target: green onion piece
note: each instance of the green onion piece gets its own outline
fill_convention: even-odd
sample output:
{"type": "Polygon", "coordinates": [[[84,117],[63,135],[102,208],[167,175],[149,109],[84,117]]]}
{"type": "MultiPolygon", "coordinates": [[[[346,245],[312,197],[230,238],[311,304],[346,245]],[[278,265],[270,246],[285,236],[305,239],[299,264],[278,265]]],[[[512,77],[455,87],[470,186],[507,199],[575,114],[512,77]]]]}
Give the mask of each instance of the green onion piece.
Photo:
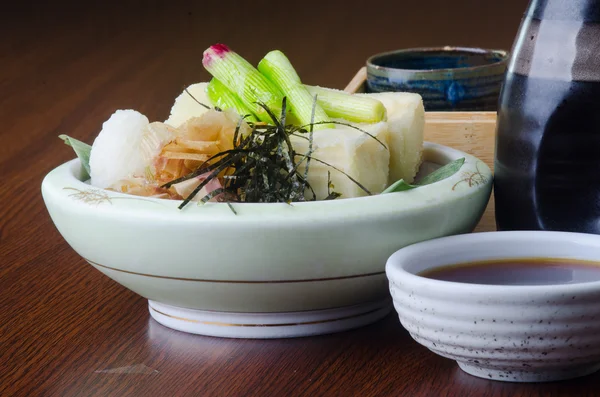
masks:
{"type": "Polygon", "coordinates": [[[266,78],[246,60],[223,44],[216,44],[207,49],[203,55],[203,65],[207,71],[231,91],[236,94],[257,117],[262,121],[272,123],[272,120],[263,107],[257,104],[259,102],[264,104],[275,114],[280,114],[283,99],[283,95],[276,86],[266,78]]]}
{"type": "MultiPolygon", "coordinates": [[[[313,106],[315,99],[302,83],[297,73],[289,60],[281,51],[276,50],[268,53],[258,64],[258,70],[266,77],[278,87],[290,103],[296,118],[301,125],[308,125],[312,123],[321,123],[329,120],[328,116],[321,106],[317,105],[314,109],[314,119],[313,116],[313,106]]],[[[333,128],[333,124],[322,124],[323,128],[333,128]]]]}
{"type": "Polygon", "coordinates": [[[218,80],[214,77],[207,86],[206,91],[209,98],[214,106],[222,110],[229,109],[233,109],[241,116],[249,115],[245,120],[257,122],[258,120],[251,110],[241,99],[218,80]]]}
{"type": "Polygon", "coordinates": [[[386,116],[386,110],[383,104],[379,101],[375,99],[362,96],[357,96],[349,94],[343,91],[307,85],[306,87],[312,96],[317,95],[318,103],[331,118],[342,118],[352,122],[365,123],[373,123],[385,120],[386,116]]]}

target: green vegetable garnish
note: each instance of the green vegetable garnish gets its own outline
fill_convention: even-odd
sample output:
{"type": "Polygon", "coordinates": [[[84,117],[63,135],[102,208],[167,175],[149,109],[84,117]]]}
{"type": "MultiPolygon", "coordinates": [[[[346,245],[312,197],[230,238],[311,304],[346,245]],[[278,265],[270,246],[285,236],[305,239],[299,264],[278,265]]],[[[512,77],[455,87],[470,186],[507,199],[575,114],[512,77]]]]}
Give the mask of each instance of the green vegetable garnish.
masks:
{"type": "Polygon", "coordinates": [[[362,96],[353,95],[337,90],[307,85],[305,86],[312,96],[318,95],[318,103],[331,118],[342,118],[352,122],[363,123],[376,123],[384,120],[386,116],[386,110],[383,104],[378,100],[362,96]]]}
{"type": "Polygon", "coordinates": [[[289,103],[290,117],[294,124],[305,125],[310,124],[319,125],[323,128],[335,128],[326,121],[333,119],[343,119],[358,123],[375,123],[385,120],[386,110],[383,104],[376,99],[348,94],[342,91],[313,86],[303,85],[298,75],[288,58],[279,50],[269,52],[260,62],[257,70],[246,60],[223,44],[216,44],[204,51],[203,64],[207,71],[229,90],[234,97],[220,98],[221,88],[211,81],[213,93],[209,92],[209,96],[219,108],[219,104],[224,108],[233,108],[241,114],[247,114],[248,110],[263,122],[272,123],[271,118],[258,103],[263,103],[276,114],[281,114],[281,101],[285,95],[289,103]],[[317,106],[314,111],[314,119],[311,123],[312,103],[317,96],[317,106]]]}
{"type": "Polygon", "coordinates": [[[259,103],[264,104],[276,114],[280,114],[282,101],[284,96],[278,88],[264,76],[246,60],[223,44],[216,44],[207,49],[204,53],[203,60],[203,64],[206,70],[217,79],[232,92],[236,94],[261,121],[269,123],[272,122],[271,117],[259,103]]]}
{"type": "Polygon", "coordinates": [[[90,170],[89,159],[91,150],[91,146],[83,142],[63,134],[58,137],[63,140],[66,145],[71,146],[79,159],[84,170],[87,175],[84,175],[84,179],[89,179],[90,175],[90,170]]]}
{"type": "Polygon", "coordinates": [[[399,192],[413,189],[418,187],[418,185],[413,185],[409,184],[402,179],[398,180],[400,181],[397,181],[384,190],[381,194],[388,193],[399,192]]]}
{"type": "MultiPolygon", "coordinates": [[[[290,104],[296,118],[301,124],[318,123],[325,122],[329,120],[328,116],[318,103],[314,104],[314,98],[302,83],[298,75],[287,57],[280,51],[276,50],[268,53],[258,64],[258,70],[268,79],[277,86],[286,97],[290,104]]],[[[330,124],[323,124],[322,128],[335,128],[330,124]]]]}
{"type": "Polygon", "coordinates": [[[258,121],[258,120],[251,110],[241,99],[218,80],[214,77],[207,86],[206,90],[208,98],[209,98],[214,106],[221,109],[233,108],[240,116],[247,116],[245,120],[252,121],[258,121]]]}
{"type": "Polygon", "coordinates": [[[435,183],[447,178],[453,175],[460,170],[465,161],[465,158],[460,158],[442,167],[421,179],[418,185],[426,185],[435,183]]]}
{"type": "Polygon", "coordinates": [[[435,183],[445,179],[453,175],[460,170],[465,161],[465,158],[460,158],[440,168],[423,178],[418,184],[412,185],[407,183],[402,179],[394,183],[382,192],[382,194],[404,191],[435,183]]]}

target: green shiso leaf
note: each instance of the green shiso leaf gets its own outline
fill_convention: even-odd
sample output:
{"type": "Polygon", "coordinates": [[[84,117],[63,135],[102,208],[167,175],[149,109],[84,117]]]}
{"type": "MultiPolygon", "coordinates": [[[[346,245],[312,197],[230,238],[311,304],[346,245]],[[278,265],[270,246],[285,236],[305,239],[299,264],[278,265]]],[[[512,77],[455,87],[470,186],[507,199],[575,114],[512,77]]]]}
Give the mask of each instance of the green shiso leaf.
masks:
{"type": "Polygon", "coordinates": [[[458,172],[465,162],[465,158],[462,158],[455,160],[424,177],[417,185],[426,185],[438,182],[451,176],[458,172]]]}
{"type": "Polygon", "coordinates": [[[419,186],[409,184],[407,183],[402,179],[398,181],[397,181],[391,185],[382,192],[382,194],[388,193],[399,192],[413,189],[418,187],[419,186]]]}
{"type": "Polygon", "coordinates": [[[58,137],[63,140],[65,144],[72,147],[75,153],[79,159],[83,167],[87,174],[86,179],[90,178],[90,167],[89,162],[90,154],[92,147],[85,143],[69,136],[63,134],[58,137]]]}
{"type": "Polygon", "coordinates": [[[388,193],[399,192],[413,189],[438,182],[447,178],[457,173],[465,162],[465,158],[460,158],[440,168],[423,178],[418,184],[412,185],[407,183],[402,179],[394,183],[382,192],[382,194],[388,193]]]}

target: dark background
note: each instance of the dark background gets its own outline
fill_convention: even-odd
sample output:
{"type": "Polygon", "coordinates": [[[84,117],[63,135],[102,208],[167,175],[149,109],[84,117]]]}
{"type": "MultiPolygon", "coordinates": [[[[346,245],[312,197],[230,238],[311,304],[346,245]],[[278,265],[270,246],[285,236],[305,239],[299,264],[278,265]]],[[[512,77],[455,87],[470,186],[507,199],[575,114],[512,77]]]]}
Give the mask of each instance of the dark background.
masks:
{"type": "Polygon", "coordinates": [[[77,109],[59,109],[51,102],[60,102],[62,96],[81,95],[81,101],[113,97],[111,102],[96,101],[89,111],[100,110],[103,118],[119,107],[132,107],[144,112],[152,119],[164,120],[173,99],[187,83],[207,80],[208,76],[201,66],[202,51],[213,43],[224,42],[255,64],[269,50],[280,49],[287,54],[306,83],[343,88],[370,55],[383,51],[408,47],[454,45],[510,49],[526,4],[526,0],[489,1],[485,0],[357,1],[221,1],[126,1],[95,4],[85,1],[71,2],[58,0],[4,5],[0,14],[0,119],[24,105],[36,112],[61,111],[71,112],[77,109]],[[139,79],[143,89],[126,97],[118,88],[132,79],[139,79]],[[11,98],[23,89],[30,93],[25,103],[16,103],[11,98]],[[98,73],[98,66],[107,74],[98,73]]]}

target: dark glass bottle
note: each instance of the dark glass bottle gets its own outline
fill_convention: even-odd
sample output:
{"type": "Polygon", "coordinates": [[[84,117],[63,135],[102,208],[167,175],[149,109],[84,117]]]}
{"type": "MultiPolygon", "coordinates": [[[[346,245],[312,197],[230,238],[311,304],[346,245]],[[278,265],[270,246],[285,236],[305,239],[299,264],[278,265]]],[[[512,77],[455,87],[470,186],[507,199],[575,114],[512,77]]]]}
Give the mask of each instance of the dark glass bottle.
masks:
{"type": "Polygon", "coordinates": [[[532,0],[524,17],[515,43],[499,102],[495,165],[495,196],[497,225],[499,230],[554,230],[583,232],[600,234],[600,0],[532,0]]]}

